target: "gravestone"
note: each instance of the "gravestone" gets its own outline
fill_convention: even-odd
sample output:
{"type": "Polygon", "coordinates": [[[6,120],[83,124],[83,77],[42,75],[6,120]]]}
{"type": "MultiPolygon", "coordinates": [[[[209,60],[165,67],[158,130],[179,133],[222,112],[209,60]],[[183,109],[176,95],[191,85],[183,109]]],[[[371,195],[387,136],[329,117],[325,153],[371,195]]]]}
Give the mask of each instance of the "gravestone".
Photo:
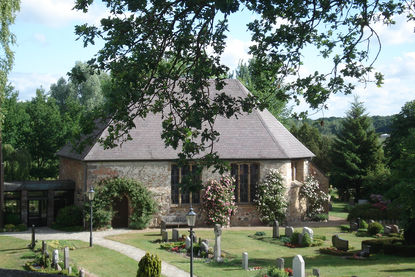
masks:
{"type": "Polygon", "coordinates": [[[33,249],[34,249],[36,244],[35,233],[35,225],[32,225],[31,229],[32,233],[31,240],[30,248],[33,249]]]}
{"type": "Polygon", "coordinates": [[[167,242],[168,240],[168,232],[166,231],[162,231],[162,240],[163,242],[167,242]]]}
{"type": "Polygon", "coordinates": [[[384,234],[390,234],[392,230],[392,227],[390,226],[385,226],[384,229],[384,234]]]}
{"type": "Polygon", "coordinates": [[[362,228],[362,220],[359,216],[356,220],[357,224],[358,224],[358,228],[362,228]]]}
{"type": "Polygon", "coordinates": [[[165,221],[161,221],[160,230],[161,228],[161,235],[163,231],[166,231],[166,222],[165,221]]]}
{"type": "Polygon", "coordinates": [[[400,233],[400,231],[398,225],[392,225],[391,228],[391,233],[400,233]]]}
{"type": "Polygon", "coordinates": [[[294,228],[290,226],[286,226],[285,229],[285,236],[290,238],[294,232],[294,228]]]}
{"type": "Polygon", "coordinates": [[[313,242],[313,231],[312,229],[308,227],[304,227],[302,231],[302,235],[303,237],[305,233],[307,233],[313,242]]]}
{"type": "Polygon", "coordinates": [[[369,224],[376,222],[372,219],[371,218],[368,222],[368,224],[369,224]]]}
{"type": "Polygon", "coordinates": [[[65,247],[64,250],[64,269],[68,269],[69,267],[69,247],[65,247]]]}
{"type": "Polygon", "coordinates": [[[242,267],[244,270],[248,270],[249,269],[248,266],[248,254],[247,252],[243,252],[242,255],[242,267]]]}
{"type": "Polygon", "coordinates": [[[197,241],[197,237],[193,232],[193,242],[196,243],[197,241]]]}
{"type": "Polygon", "coordinates": [[[47,245],[45,241],[43,239],[42,242],[42,253],[44,256],[45,253],[46,248],[47,250],[47,245]]]}
{"type": "Polygon", "coordinates": [[[369,257],[370,255],[370,250],[371,246],[369,245],[363,245],[363,248],[361,252],[360,251],[360,256],[365,257],[369,257]]]}
{"type": "Polygon", "coordinates": [[[338,235],[333,235],[332,238],[332,243],[335,248],[339,250],[342,250],[347,251],[349,248],[349,244],[348,240],[341,239],[338,235]]]}
{"type": "Polygon", "coordinates": [[[200,251],[203,252],[208,253],[209,247],[207,241],[202,241],[200,245],[200,251]]]}
{"type": "Polygon", "coordinates": [[[279,223],[276,219],[273,224],[273,238],[279,238],[279,223]]]}
{"type": "Polygon", "coordinates": [[[312,270],[312,274],[317,277],[320,277],[320,270],[315,268],[312,270]]]}
{"type": "Polygon", "coordinates": [[[85,277],[85,273],[84,269],[81,269],[79,272],[79,277],[85,277]]]}
{"type": "Polygon", "coordinates": [[[56,267],[57,263],[58,265],[59,259],[59,252],[56,248],[54,251],[53,249],[52,264],[52,265],[56,267]]]}
{"type": "Polygon", "coordinates": [[[359,224],[355,221],[350,221],[350,231],[357,231],[359,228],[359,224]]]}
{"type": "Polygon", "coordinates": [[[305,277],[305,263],[303,257],[300,255],[296,255],[293,259],[293,277],[305,277]]]}
{"type": "Polygon", "coordinates": [[[172,241],[177,242],[179,238],[179,231],[177,229],[173,229],[172,232],[172,241]]]}
{"type": "Polygon", "coordinates": [[[284,262],[284,258],[277,258],[276,262],[277,264],[277,268],[281,270],[284,270],[284,265],[285,267],[284,262]]]}
{"type": "Polygon", "coordinates": [[[72,268],[70,265],[68,268],[68,274],[71,275],[72,273],[72,268]]]}
{"type": "Polygon", "coordinates": [[[185,247],[186,249],[190,249],[191,245],[191,240],[189,236],[186,236],[185,241],[185,247]]]}
{"type": "Polygon", "coordinates": [[[222,235],[221,225],[219,224],[215,224],[214,229],[215,237],[214,254],[214,259],[216,262],[220,262],[221,260],[221,233],[222,235]]]}

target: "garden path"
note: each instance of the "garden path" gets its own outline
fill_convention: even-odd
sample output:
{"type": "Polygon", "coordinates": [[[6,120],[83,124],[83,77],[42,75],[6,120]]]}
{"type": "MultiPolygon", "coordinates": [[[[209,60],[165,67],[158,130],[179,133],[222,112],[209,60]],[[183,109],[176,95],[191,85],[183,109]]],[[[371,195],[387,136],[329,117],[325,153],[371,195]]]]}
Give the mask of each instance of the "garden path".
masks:
{"type": "MultiPolygon", "coordinates": [[[[107,239],[105,237],[113,235],[123,234],[130,232],[135,232],[130,229],[111,229],[113,230],[99,231],[94,231],[93,236],[93,243],[116,251],[138,261],[145,255],[145,251],[135,247],[125,244],[107,239]]],[[[43,240],[79,240],[89,242],[90,234],[89,232],[66,232],[55,230],[45,227],[36,228],[36,240],[40,241],[43,240]]],[[[190,274],[172,265],[162,261],[162,275],[169,277],[186,277],[190,274]]],[[[12,236],[20,239],[31,240],[31,231],[24,232],[9,232],[1,233],[0,235],[12,236]]]]}

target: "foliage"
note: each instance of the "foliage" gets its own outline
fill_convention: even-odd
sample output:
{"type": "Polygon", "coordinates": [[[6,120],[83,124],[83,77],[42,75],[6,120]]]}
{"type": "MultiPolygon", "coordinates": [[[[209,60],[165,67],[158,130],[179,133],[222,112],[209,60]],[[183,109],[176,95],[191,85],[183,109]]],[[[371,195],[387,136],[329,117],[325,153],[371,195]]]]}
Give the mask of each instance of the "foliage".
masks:
{"type": "Polygon", "coordinates": [[[339,227],[342,232],[350,232],[350,226],[348,225],[340,225],[339,227]]]}
{"type": "Polygon", "coordinates": [[[261,231],[256,232],[254,235],[257,236],[265,236],[265,232],[261,231]]]}
{"type": "Polygon", "coordinates": [[[404,231],[404,235],[405,243],[411,245],[415,245],[415,220],[408,222],[405,227],[404,231]]]}
{"type": "MultiPolygon", "coordinates": [[[[360,1],[347,2],[335,0],[303,2],[267,1],[161,1],[125,1],[107,0],[108,13],[98,26],[84,24],[76,27],[75,33],[84,40],[84,45],[94,44],[98,37],[106,42],[90,62],[96,69],[112,73],[111,89],[106,106],[98,116],[102,118],[112,117],[109,135],[101,141],[108,147],[116,146],[120,140],[129,139],[128,133],[135,125],[132,120],[137,117],[145,117],[150,113],[163,113],[162,136],[166,145],[175,149],[181,146],[180,157],[182,161],[207,153],[199,162],[208,165],[223,165],[211,144],[218,140],[219,133],[212,127],[217,116],[231,117],[263,106],[253,95],[244,99],[230,97],[221,92],[214,95],[208,89],[209,84],[214,84],[219,91],[223,87],[228,68],[220,62],[225,49],[228,30],[228,18],[242,9],[253,14],[251,21],[246,25],[252,36],[252,45],[249,52],[255,58],[252,66],[253,80],[261,80],[262,74],[277,87],[285,80],[285,89],[278,95],[281,100],[290,99],[299,102],[299,94],[314,108],[322,108],[331,93],[350,93],[354,90],[353,78],[366,83],[373,70],[371,57],[377,57],[372,47],[366,48],[376,36],[374,23],[394,24],[393,15],[406,12],[411,20],[412,10],[400,0],[383,1],[360,1]],[[323,59],[329,59],[331,65],[327,72],[316,71],[305,75],[298,74],[304,62],[303,52],[310,47],[317,51],[323,59]]],[[[75,9],[87,12],[94,1],[76,0],[75,9]]],[[[383,75],[375,72],[374,79],[379,86],[383,81],[383,75]]]]}
{"type": "MultiPolygon", "coordinates": [[[[109,178],[100,180],[95,188],[95,197],[93,203],[93,225],[97,228],[109,227],[114,214],[112,206],[113,201],[121,198],[125,195],[127,196],[132,209],[132,213],[129,217],[129,228],[140,229],[146,228],[157,209],[156,203],[151,192],[150,192],[141,184],[135,180],[116,177],[109,178]]],[[[85,213],[88,220],[89,216],[89,201],[86,201],[85,206],[85,213]]]]}
{"type": "Polygon", "coordinates": [[[302,186],[300,188],[299,194],[300,198],[306,200],[306,217],[312,220],[318,219],[318,215],[322,214],[325,210],[325,206],[328,205],[328,195],[320,189],[320,186],[317,180],[314,176],[310,175],[306,179],[302,186]]]}
{"type": "Polygon", "coordinates": [[[258,277],[265,277],[263,276],[272,277],[287,277],[290,275],[285,270],[277,268],[278,267],[272,266],[264,270],[262,270],[258,273],[255,275],[258,277]]]}
{"type": "Polygon", "coordinates": [[[302,235],[301,246],[306,247],[308,247],[312,245],[312,241],[310,235],[308,233],[304,233],[303,237],[302,235]]]}
{"type": "Polygon", "coordinates": [[[31,167],[31,157],[28,151],[24,149],[20,150],[15,150],[12,145],[8,144],[3,144],[3,149],[4,167],[5,181],[21,181],[29,179],[29,175],[31,167]]]}
{"type": "Polygon", "coordinates": [[[147,252],[141,259],[139,262],[138,266],[137,277],[160,277],[161,275],[161,261],[157,255],[154,255],[147,252]]]}
{"type": "Polygon", "coordinates": [[[376,235],[377,234],[383,232],[383,228],[382,224],[381,224],[377,222],[371,222],[373,223],[369,223],[367,229],[368,234],[372,235],[376,235]]]}
{"type": "Polygon", "coordinates": [[[365,113],[365,109],[362,103],[356,97],[345,119],[342,123],[342,127],[333,144],[331,174],[330,179],[332,183],[339,191],[340,195],[346,198],[349,190],[353,189],[355,199],[360,199],[363,182],[363,179],[371,172],[378,170],[383,167],[383,152],[378,138],[373,128],[371,120],[365,113]]]}
{"type": "Polygon", "coordinates": [[[268,223],[278,220],[280,223],[285,219],[286,209],[288,204],[284,194],[285,190],[284,181],[282,176],[277,169],[270,169],[265,176],[265,178],[259,183],[257,187],[256,196],[254,202],[259,213],[261,221],[268,223]]]}
{"type": "Polygon", "coordinates": [[[206,216],[206,224],[220,224],[223,226],[228,226],[230,222],[230,217],[235,213],[237,208],[235,202],[235,197],[234,193],[235,187],[234,183],[235,181],[232,177],[222,176],[219,181],[215,180],[210,180],[204,184],[204,189],[201,196],[202,202],[202,208],[206,216]]]}
{"type": "Polygon", "coordinates": [[[299,245],[300,243],[300,235],[302,235],[298,232],[296,231],[291,235],[290,240],[291,244],[295,245],[299,245]]]}
{"type": "Polygon", "coordinates": [[[350,252],[342,250],[337,249],[333,247],[328,247],[326,248],[320,248],[319,251],[320,253],[325,254],[337,256],[352,256],[355,254],[352,252],[350,252]]]}
{"type": "Polygon", "coordinates": [[[287,107],[288,102],[286,97],[284,97],[285,92],[285,88],[281,85],[277,86],[274,84],[278,81],[274,78],[270,77],[268,73],[263,70],[259,72],[254,73],[253,71],[257,69],[254,66],[254,59],[249,59],[248,64],[244,64],[241,60],[236,71],[236,78],[241,81],[246,88],[254,95],[256,96],[261,103],[265,103],[268,109],[271,113],[275,117],[281,122],[285,125],[287,124],[287,118],[291,112],[287,107]]]}
{"type": "Polygon", "coordinates": [[[334,140],[330,137],[325,135],[321,135],[317,128],[309,124],[304,120],[302,124],[299,128],[295,125],[291,126],[290,132],[300,141],[312,152],[316,155],[312,161],[316,166],[324,172],[328,173],[330,168],[331,161],[330,160],[330,156],[331,146],[334,140]]]}
{"type": "Polygon", "coordinates": [[[360,222],[360,224],[359,228],[363,229],[367,229],[368,227],[368,223],[364,220],[362,219],[360,222]]]}
{"type": "Polygon", "coordinates": [[[83,225],[83,218],[82,209],[79,207],[74,205],[70,205],[60,209],[57,214],[56,220],[56,224],[57,224],[62,227],[76,226],[80,226],[83,225]]]}
{"type": "Polygon", "coordinates": [[[389,206],[385,209],[379,208],[379,206],[375,204],[371,203],[366,203],[364,204],[359,204],[352,207],[350,211],[347,220],[351,220],[359,218],[368,220],[371,219],[377,220],[384,219],[398,219],[402,213],[402,209],[396,206],[389,206]]]}
{"type": "Polygon", "coordinates": [[[376,170],[369,172],[362,181],[363,188],[362,189],[362,198],[367,199],[369,198],[371,194],[383,194],[389,190],[393,187],[393,183],[391,180],[391,174],[389,168],[385,167],[381,167],[376,170]]]}
{"type": "Polygon", "coordinates": [[[329,217],[328,218],[328,214],[322,213],[324,214],[317,214],[314,218],[315,221],[327,221],[329,217]]]}

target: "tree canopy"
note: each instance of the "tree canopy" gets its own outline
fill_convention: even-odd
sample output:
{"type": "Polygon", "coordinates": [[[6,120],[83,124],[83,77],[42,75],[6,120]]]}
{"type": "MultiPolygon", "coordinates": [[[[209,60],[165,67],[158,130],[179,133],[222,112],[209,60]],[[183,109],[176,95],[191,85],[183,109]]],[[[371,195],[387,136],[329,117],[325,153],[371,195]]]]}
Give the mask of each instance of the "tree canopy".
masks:
{"type": "Polygon", "coordinates": [[[371,120],[365,113],[365,109],[362,102],[355,98],[355,101],[351,104],[351,108],[347,113],[347,117],[343,120],[341,131],[334,140],[331,153],[331,159],[332,163],[331,170],[331,182],[339,191],[345,197],[351,188],[354,190],[353,196],[359,199],[361,195],[361,191],[364,178],[371,172],[379,170],[383,165],[383,151],[377,135],[374,130],[371,120]]]}
{"type": "MultiPolygon", "coordinates": [[[[217,89],[223,88],[228,69],[220,60],[226,45],[229,16],[243,9],[252,12],[254,19],[246,25],[252,36],[253,45],[249,49],[254,58],[254,75],[266,72],[266,79],[275,80],[276,85],[283,83],[286,89],[273,92],[280,98],[298,100],[299,94],[314,108],[321,108],[331,93],[350,93],[354,87],[348,80],[371,81],[370,76],[374,74],[376,83],[380,86],[383,78],[380,73],[374,73],[372,65],[380,49],[379,38],[373,27],[375,23],[394,24],[394,15],[406,13],[409,20],[413,20],[414,1],[386,0],[370,0],[340,1],[336,0],[316,1],[256,0],[198,1],[190,0],[159,1],[104,0],[110,15],[101,20],[99,26],[85,24],[76,27],[76,32],[86,45],[95,43],[96,38],[103,38],[105,45],[90,62],[96,69],[112,72],[111,94],[101,118],[111,118],[109,135],[101,142],[108,147],[115,147],[120,139],[129,139],[128,133],[134,126],[134,117],[144,117],[149,113],[161,113],[163,118],[162,136],[166,145],[175,148],[181,146],[180,159],[189,159],[210,149],[204,160],[208,164],[218,163],[218,157],[210,147],[220,134],[213,128],[216,116],[231,117],[243,112],[249,112],[256,107],[264,107],[254,95],[245,99],[233,98],[223,93],[212,95],[209,90],[210,79],[214,79],[217,89]],[[313,47],[332,64],[328,72],[316,71],[305,76],[299,75],[300,66],[304,61],[303,52],[306,47],[313,47]],[[378,49],[373,49],[372,40],[379,42],[378,49]]],[[[74,8],[87,12],[94,0],[77,0],[74,8]]]]}

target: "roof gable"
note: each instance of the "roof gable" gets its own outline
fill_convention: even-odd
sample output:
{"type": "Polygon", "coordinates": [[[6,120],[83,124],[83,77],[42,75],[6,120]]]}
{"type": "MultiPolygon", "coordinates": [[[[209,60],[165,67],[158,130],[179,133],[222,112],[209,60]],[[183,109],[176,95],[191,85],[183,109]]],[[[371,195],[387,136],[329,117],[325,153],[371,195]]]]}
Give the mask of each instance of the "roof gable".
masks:
{"type": "MultiPolygon", "coordinates": [[[[256,110],[252,113],[230,118],[217,117],[214,128],[220,133],[219,141],[214,144],[214,149],[219,155],[221,159],[289,159],[313,157],[315,155],[300,142],[267,110],[262,111],[256,110]]],[[[161,114],[149,114],[145,119],[137,118],[133,121],[137,127],[129,131],[133,139],[124,143],[120,146],[112,149],[104,149],[98,142],[86,149],[80,154],[75,152],[70,145],[67,145],[58,152],[59,156],[80,160],[89,161],[142,160],[175,160],[179,151],[170,147],[166,148],[161,138],[162,126],[161,114]]],[[[249,92],[238,80],[228,79],[224,88],[224,92],[235,97],[246,97],[249,92]]],[[[105,128],[100,137],[104,137],[109,133],[105,128]]],[[[210,90],[216,94],[214,84],[210,90]]]]}

